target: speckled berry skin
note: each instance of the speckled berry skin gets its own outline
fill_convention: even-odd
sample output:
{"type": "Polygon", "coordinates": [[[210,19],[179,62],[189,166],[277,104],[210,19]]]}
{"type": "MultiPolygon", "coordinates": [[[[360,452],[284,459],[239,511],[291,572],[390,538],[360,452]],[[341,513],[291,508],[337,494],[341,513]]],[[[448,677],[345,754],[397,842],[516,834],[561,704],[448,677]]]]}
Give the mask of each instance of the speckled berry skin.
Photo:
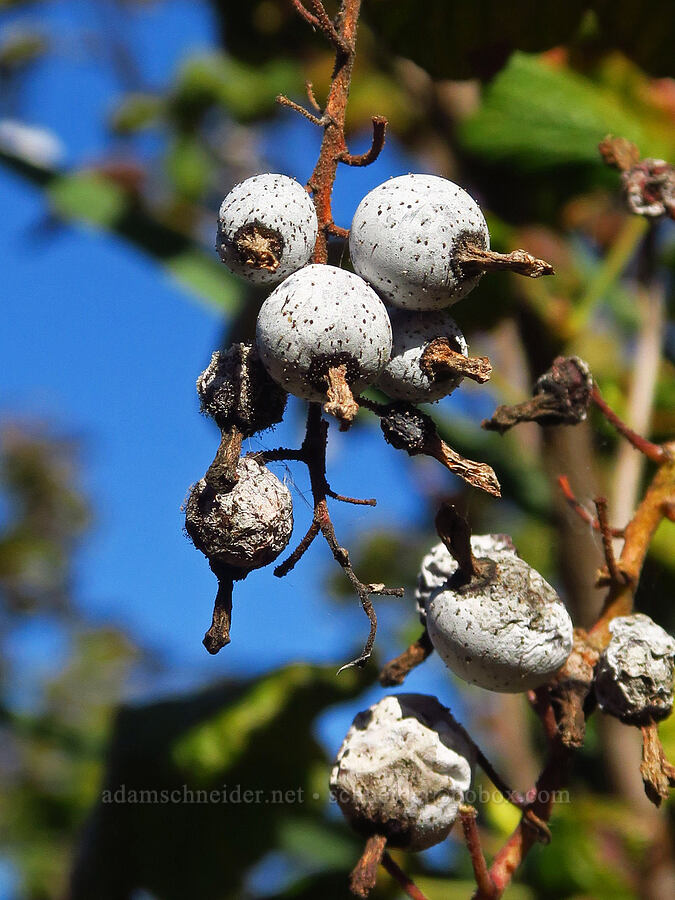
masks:
{"type": "Polygon", "coordinates": [[[288,488],[268,469],[252,456],[245,456],[238,461],[236,472],[238,480],[230,492],[215,493],[202,478],[192,489],[186,505],[185,528],[196,547],[212,561],[239,568],[254,569],[270,564],[288,544],[293,527],[292,499],[288,488]]]}
{"type": "Polygon", "coordinates": [[[259,355],[270,376],[289,393],[314,402],[322,402],[327,398],[325,376],[330,366],[346,364],[348,382],[354,394],[375,381],[389,361],[392,339],[390,322],[385,306],[377,295],[362,279],[350,272],[328,265],[309,265],[292,275],[276,288],[263,304],[257,320],[256,339],[259,355]]]}
{"type": "Polygon", "coordinates": [[[276,174],[260,174],[252,177],[236,185],[228,194],[220,207],[216,247],[222,260],[232,272],[258,285],[275,285],[308,263],[312,254],[318,231],[317,217],[312,200],[302,185],[288,176],[276,174]],[[279,267],[275,271],[251,266],[242,259],[235,243],[240,230],[256,223],[277,234],[280,239],[279,267]]]}
{"type": "Polygon", "coordinates": [[[464,243],[473,243],[484,249],[489,248],[489,233],[482,211],[467,192],[452,182],[437,176],[410,174],[393,178],[370,191],[358,206],[350,229],[349,247],[354,270],[395,306],[412,310],[435,310],[445,308],[467,295],[478,283],[480,276],[465,277],[455,259],[456,249],[464,243]]]}
{"type": "MultiPolygon", "coordinates": [[[[446,583],[457,570],[457,562],[442,542],[438,542],[422,559],[417,577],[415,595],[418,611],[424,623],[426,616],[426,604],[432,594],[446,583]]],[[[489,556],[494,559],[497,554],[506,553],[513,555],[517,555],[515,547],[509,536],[504,534],[491,534],[487,535],[471,535],[471,548],[474,555],[479,558],[489,556]]]]}
{"type": "Polygon", "coordinates": [[[446,838],[457,816],[459,804],[472,783],[474,760],[473,751],[447,710],[433,697],[416,694],[397,694],[386,698],[356,716],[337,755],[330,779],[331,793],[352,826],[363,835],[384,834],[390,845],[416,851],[426,849],[446,838]]]}
{"type": "MultiPolygon", "coordinates": [[[[511,693],[526,691],[541,686],[565,663],[572,649],[573,627],[568,613],[555,591],[539,574],[513,552],[502,550],[493,551],[489,548],[490,536],[483,536],[480,564],[484,571],[466,584],[458,583],[453,576],[428,596],[425,603],[426,623],[431,641],[448,668],[465,681],[493,691],[511,693]]],[[[446,569],[456,571],[457,566],[451,556],[446,569]]],[[[493,537],[498,545],[504,546],[503,536],[499,535],[493,537]]]]}
{"type": "Polygon", "coordinates": [[[461,376],[442,379],[431,379],[422,368],[420,364],[423,353],[431,341],[437,338],[447,338],[454,349],[466,357],[468,353],[467,343],[456,322],[444,311],[421,313],[392,308],[390,315],[393,336],[391,358],[376,385],[392,399],[403,400],[415,403],[432,402],[450,394],[461,382],[461,376]]]}
{"type": "Polygon", "coordinates": [[[672,710],[675,657],[675,639],[646,615],[637,613],[629,616],[615,618],[608,624],[611,635],[609,643],[600,658],[596,670],[595,693],[601,709],[629,724],[641,725],[666,718],[672,710]]]}

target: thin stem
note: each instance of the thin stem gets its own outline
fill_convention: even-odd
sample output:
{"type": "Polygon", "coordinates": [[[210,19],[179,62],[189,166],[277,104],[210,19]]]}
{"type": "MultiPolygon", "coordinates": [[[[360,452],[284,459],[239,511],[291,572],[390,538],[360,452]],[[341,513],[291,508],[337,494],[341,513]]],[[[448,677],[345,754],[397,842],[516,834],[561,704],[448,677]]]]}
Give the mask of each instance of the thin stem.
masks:
{"type": "Polygon", "coordinates": [[[413,900],[429,900],[410,878],[409,879],[392,858],[388,852],[384,852],[382,859],[382,865],[386,870],[397,882],[406,895],[413,900]]]}
{"type": "Polygon", "coordinates": [[[596,385],[594,385],[591,392],[592,401],[605,417],[616,429],[622,436],[626,438],[633,447],[642,453],[652,462],[659,464],[664,461],[667,451],[666,447],[652,443],[637,433],[622,421],[603,399],[596,385]]]}
{"type": "Polygon", "coordinates": [[[327,122],[326,116],[324,115],[320,118],[311,113],[302,106],[284,95],[280,94],[274,99],[278,104],[284,106],[293,110],[309,120],[313,124],[319,127],[323,127],[327,122]]]}
{"type": "Polygon", "coordinates": [[[609,525],[607,509],[607,499],[603,497],[599,497],[594,500],[596,506],[598,519],[599,529],[602,537],[603,547],[608,572],[611,580],[615,582],[624,583],[625,579],[618,566],[614,553],[612,538],[612,531],[609,525]]]}
{"type": "Polygon", "coordinates": [[[459,814],[468,851],[470,855],[478,892],[476,896],[487,898],[494,896],[494,885],[491,879],[485,859],[476,822],[477,818],[477,812],[475,808],[467,804],[459,804],[459,814]]]}
{"type": "Polygon", "coordinates": [[[364,154],[353,155],[345,149],[339,156],[339,161],[347,165],[355,167],[363,167],[371,164],[377,160],[384,146],[387,124],[386,118],[379,116],[372,116],[372,122],[373,132],[371,146],[364,154]]]}
{"type": "MultiPolygon", "coordinates": [[[[600,531],[600,524],[597,518],[592,516],[575,497],[570,484],[569,479],[566,475],[560,475],[557,480],[563,494],[569,505],[579,517],[583,521],[589,525],[594,530],[600,531]]],[[[624,529],[616,528],[609,528],[612,537],[617,538],[623,537],[624,533],[624,529]]]]}
{"type": "Polygon", "coordinates": [[[292,6],[300,16],[314,28],[318,28],[320,27],[318,19],[306,9],[300,0],[289,0],[292,6]]]}

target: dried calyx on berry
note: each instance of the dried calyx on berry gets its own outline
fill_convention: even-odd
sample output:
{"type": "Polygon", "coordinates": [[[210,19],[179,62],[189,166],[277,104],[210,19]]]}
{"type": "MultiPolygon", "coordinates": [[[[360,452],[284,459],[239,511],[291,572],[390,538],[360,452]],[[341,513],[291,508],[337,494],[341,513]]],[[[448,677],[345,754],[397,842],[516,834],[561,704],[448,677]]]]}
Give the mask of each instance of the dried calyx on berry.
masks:
{"type": "Polygon", "coordinates": [[[611,637],[598,662],[595,678],[595,693],[600,709],[630,724],[643,725],[666,718],[672,710],[675,657],[675,639],[646,615],[637,613],[632,615],[614,618],[609,624],[611,637]]]}
{"type": "Polygon", "coordinates": [[[223,261],[232,272],[256,284],[265,285],[276,284],[308,263],[312,254],[318,231],[318,221],[312,200],[304,188],[290,176],[275,174],[262,174],[250,178],[236,185],[225,198],[220,209],[216,247],[223,261]]]}
{"type": "Polygon", "coordinates": [[[223,485],[213,481],[208,475],[192,487],[186,506],[185,528],[193,543],[211,562],[247,571],[267,565],[275,559],[288,544],[293,528],[292,500],[290,492],[273,473],[253,456],[246,456],[238,460],[235,472],[236,480],[229,490],[223,490],[223,485]]]}
{"type": "MultiPolygon", "coordinates": [[[[513,693],[534,689],[546,683],[560,668],[570,655],[573,644],[573,626],[567,610],[555,591],[540,574],[519,557],[502,534],[471,537],[465,522],[449,506],[444,506],[435,521],[448,556],[438,545],[431,553],[434,579],[442,572],[447,573],[447,580],[429,594],[422,592],[427,631],[434,647],[449,668],[465,681],[493,691],[513,693]]],[[[429,577],[423,571],[420,578],[423,584],[429,577]]]]}
{"type": "Polygon", "coordinates": [[[446,371],[442,377],[434,377],[423,364],[423,354],[433,340],[445,339],[452,352],[463,359],[468,356],[467,343],[456,322],[444,312],[415,313],[404,310],[390,310],[390,317],[393,337],[391,358],[377,382],[377,386],[392,399],[408,401],[414,403],[435,401],[450,394],[461,383],[462,375],[459,371],[452,372],[446,371]]]}
{"type": "Polygon", "coordinates": [[[324,409],[348,426],[359,408],[352,395],[376,380],[388,362],[391,350],[391,327],[385,306],[372,289],[358,276],[330,265],[309,265],[292,275],[276,288],[263,304],[257,320],[256,340],[261,359],[271,377],[288,392],[311,401],[324,403],[324,409]]]}
{"type": "Polygon", "coordinates": [[[577,356],[572,357],[557,357],[549,370],[539,377],[534,386],[532,399],[513,406],[499,406],[491,418],[482,422],[482,428],[503,433],[520,422],[533,421],[543,426],[564,425],[575,425],[585,420],[593,389],[593,379],[588,364],[577,356]]]}
{"type": "Polygon", "coordinates": [[[448,710],[433,697],[417,694],[397,694],[386,698],[356,716],[338,752],[330,778],[331,792],[351,826],[363,836],[382,835],[391,846],[417,851],[433,846],[446,838],[458,814],[458,808],[471,784],[474,764],[474,751],[448,710]]]}
{"type": "Polygon", "coordinates": [[[286,392],[270,378],[260,360],[255,346],[247,343],[236,343],[226,350],[213,352],[210,364],[197,380],[197,389],[203,413],[211,417],[223,431],[236,428],[244,438],[271,427],[282,420],[287,398],[286,392]]]}
{"type": "Polygon", "coordinates": [[[358,206],[351,226],[349,244],[354,269],[394,305],[411,310],[441,309],[458,301],[475,287],[485,271],[505,268],[534,277],[553,273],[551,266],[522,251],[502,255],[490,251],[488,227],[479,206],[467,192],[452,182],[437,176],[410,174],[390,179],[369,192],[358,206]]]}

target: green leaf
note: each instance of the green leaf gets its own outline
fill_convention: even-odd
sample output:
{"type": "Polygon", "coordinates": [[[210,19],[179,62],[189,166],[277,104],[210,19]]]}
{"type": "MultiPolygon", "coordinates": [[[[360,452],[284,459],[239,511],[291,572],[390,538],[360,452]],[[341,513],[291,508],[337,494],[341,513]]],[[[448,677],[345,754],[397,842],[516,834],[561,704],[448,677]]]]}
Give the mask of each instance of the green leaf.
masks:
{"type": "Polygon", "coordinates": [[[640,122],[625,108],[616,93],[600,88],[588,79],[563,68],[554,68],[535,56],[517,53],[485,92],[484,102],[476,114],[467,120],[460,129],[460,139],[467,150],[492,162],[508,162],[530,172],[572,163],[601,166],[601,161],[597,149],[598,142],[608,133],[618,134],[637,143],[645,155],[655,153],[640,122]]]}
{"type": "Polygon", "coordinates": [[[195,294],[228,313],[233,314],[239,309],[244,290],[235,277],[228,272],[222,264],[195,247],[189,247],[166,260],[166,268],[177,280],[195,294]]]}
{"type": "Polygon", "coordinates": [[[114,111],[111,117],[111,126],[118,134],[130,134],[152,126],[163,110],[165,105],[163,98],[153,94],[139,92],[128,94],[114,111]]]}
{"type": "Polygon", "coordinates": [[[83,221],[101,227],[112,227],[125,211],[127,204],[127,196],[120,187],[97,173],[89,172],[81,172],[71,175],[59,176],[52,180],[47,189],[48,198],[54,212],[63,219],[83,221]]]}
{"type": "Polygon", "coordinates": [[[211,161],[198,137],[192,134],[178,134],[173,139],[168,150],[165,162],[168,175],[176,190],[182,197],[195,201],[200,200],[208,184],[211,168],[211,161]]]}

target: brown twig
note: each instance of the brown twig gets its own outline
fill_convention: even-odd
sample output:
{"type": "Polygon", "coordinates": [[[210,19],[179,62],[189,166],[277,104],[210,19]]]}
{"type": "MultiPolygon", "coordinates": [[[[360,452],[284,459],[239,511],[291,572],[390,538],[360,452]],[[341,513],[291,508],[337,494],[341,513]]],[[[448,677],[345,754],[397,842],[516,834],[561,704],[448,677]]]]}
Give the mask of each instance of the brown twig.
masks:
{"type": "Polygon", "coordinates": [[[367,839],[364,851],[357,864],[350,875],[349,882],[351,894],[361,898],[367,897],[376,885],[377,877],[377,871],[385,851],[387,839],[384,835],[373,835],[367,839]]]}
{"type": "Polygon", "coordinates": [[[315,110],[317,112],[322,115],[323,111],[315,96],[312,81],[306,81],[305,84],[306,93],[310,104],[315,110]]]}
{"type": "Polygon", "coordinates": [[[305,8],[301,0],[290,0],[290,3],[299,15],[314,28],[319,28],[320,26],[318,19],[305,8]]]}
{"type": "Polygon", "coordinates": [[[354,155],[350,153],[346,149],[339,155],[339,161],[347,165],[355,167],[363,167],[371,164],[377,160],[385,144],[386,129],[388,124],[386,118],[379,116],[372,116],[372,122],[373,132],[371,144],[369,150],[362,154],[354,155]]]}
{"type": "Polygon", "coordinates": [[[328,15],[321,0],[309,0],[314,11],[314,15],[319,27],[338,52],[339,54],[346,55],[353,53],[353,42],[346,38],[344,31],[338,32],[333,22],[328,15]]]}
{"type": "Polygon", "coordinates": [[[409,673],[427,659],[434,649],[428,634],[426,627],[421,636],[397,657],[389,661],[380,672],[379,681],[383,687],[389,687],[401,685],[409,673]]]}
{"type": "Polygon", "coordinates": [[[488,897],[494,893],[494,887],[486,863],[476,822],[477,812],[475,808],[467,804],[459,804],[459,814],[465,840],[470,857],[478,890],[483,896],[488,897]]]}
{"type": "Polygon", "coordinates": [[[631,443],[633,447],[642,453],[651,461],[658,464],[662,463],[669,451],[666,446],[654,444],[634,431],[622,421],[619,417],[607,404],[602,397],[596,385],[594,385],[591,392],[591,400],[604,416],[616,429],[623,436],[631,443]]]}
{"type": "MultiPolygon", "coordinates": [[[[568,503],[578,516],[594,530],[600,531],[600,524],[597,518],[592,516],[575,497],[570,484],[569,479],[566,475],[560,475],[557,480],[564,496],[568,503]]],[[[616,528],[609,528],[612,537],[619,538],[624,536],[624,529],[616,528]]]]}
{"type": "Polygon", "coordinates": [[[409,877],[403,872],[386,850],[382,858],[382,865],[386,870],[397,882],[406,895],[413,900],[429,900],[409,877]]]}
{"type": "Polygon", "coordinates": [[[610,579],[614,582],[624,583],[625,579],[618,567],[614,552],[612,541],[612,530],[609,526],[607,508],[607,499],[604,497],[597,497],[594,501],[596,507],[599,529],[601,534],[604,554],[610,579]]]}
{"type": "Polygon", "coordinates": [[[325,114],[319,117],[310,112],[302,106],[284,95],[280,94],[274,99],[278,104],[293,110],[309,120],[313,124],[322,128],[328,121],[325,114]]]}
{"type": "MultiPolygon", "coordinates": [[[[331,490],[326,477],[326,453],[328,424],[322,417],[320,404],[310,403],[304,440],[300,450],[288,450],[284,448],[261,453],[260,457],[266,461],[293,460],[303,462],[308,468],[314,507],[312,522],[304,537],[295,549],[273,572],[278,577],[283,577],[297,564],[319,533],[323,536],[333,555],[352,585],[370,622],[370,629],[362,654],[356,659],[348,663],[340,669],[364,665],[370,657],[377,629],[377,618],[370,595],[403,596],[404,588],[387,588],[382,584],[365,584],[360,581],[352,568],[348,552],[338,541],[327,504],[327,497],[334,496],[347,502],[359,502],[352,498],[344,498],[331,490]]],[[[373,505],[372,501],[360,501],[365,505],[373,505]]]]}
{"type": "Polygon", "coordinates": [[[657,807],[661,805],[662,801],[669,799],[670,789],[675,787],[675,769],[666,758],[658,733],[658,726],[652,722],[641,727],[643,744],[642,758],[640,769],[646,795],[657,807]]]}

